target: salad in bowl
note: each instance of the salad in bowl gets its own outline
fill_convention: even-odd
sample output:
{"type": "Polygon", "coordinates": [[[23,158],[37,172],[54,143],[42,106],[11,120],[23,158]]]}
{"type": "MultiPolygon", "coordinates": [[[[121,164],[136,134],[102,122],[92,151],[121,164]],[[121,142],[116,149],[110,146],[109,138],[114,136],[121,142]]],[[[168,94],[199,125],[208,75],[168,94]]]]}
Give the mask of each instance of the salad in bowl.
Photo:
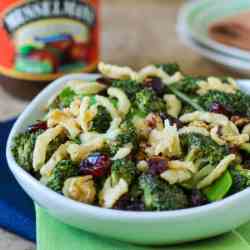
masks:
{"type": "Polygon", "coordinates": [[[250,97],[239,89],[232,78],[196,77],[184,75],[177,64],[162,64],[150,65],[137,72],[128,67],[122,67],[99,63],[100,75],[95,81],[69,80],[55,96],[49,100],[44,110],[44,116],[15,137],[12,144],[12,153],[17,163],[44,185],[61,194],[76,201],[106,208],[133,211],[163,211],[189,208],[203,205],[223,199],[250,186],[250,97]]]}

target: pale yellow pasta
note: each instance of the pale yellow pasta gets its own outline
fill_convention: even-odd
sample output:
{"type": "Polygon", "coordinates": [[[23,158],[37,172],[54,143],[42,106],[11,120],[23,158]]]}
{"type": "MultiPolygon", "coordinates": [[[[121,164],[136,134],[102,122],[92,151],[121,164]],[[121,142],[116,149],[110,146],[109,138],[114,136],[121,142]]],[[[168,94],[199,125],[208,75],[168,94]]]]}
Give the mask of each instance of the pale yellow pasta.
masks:
{"type": "Polygon", "coordinates": [[[129,143],[123,146],[124,147],[119,148],[117,152],[112,159],[113,161],[115,160],[122,159],[126,157],[131,153],[133,146],[131,143],[129,143]]]}
{"type": "Polygon", "coordinates": [[[130,108],[131,104],[127,96],[126,95],[122,90],[118,88],[110,87],[108,90],[108,95],[117,99],[118,100],[117,107],[120,114],[124,116],[127,114],[130,108]]]}
{"type": "Polygon", "coordinates": [[[181,183],[188,180],[189,179],[197,172],[197,168],[193,163],[189,161],[173,160],[168,162],[168,169],[162,173],[161,174],[160,176],[170,184],[181,183]]]}
{"type": "Polygon", "coordinates": [[[84,203],[91,204],[95,201],[96,191],[95,184],[92,176],[88,175],[86,176],[68,178],[64,183],[63,189],[62,191],[65,196],[77,201],[84,203]]]}
{"type": "Polygon", "coordinates": [[[210,134],[212,139],[218,143],[219,145],[223,145],[227,143],[231,145],[240,145],[244,143],[249,141],[249,135],[244,133],[240,134],[238,129],[235,125],[235,124],[230,121],[225,125],[223,126],[215,126],[215,127],[211,129],[210,134]]]}
{"type": "Polygon", "coordinates": [[[207,129],[205,130],[210,130],[211,126],[211,123],[210,125],[206,123],[203,121],[194,121],[190,123],[189,122],[188,126],[192,126],[207,129]]]}
{"type": "Polygon", "coordinates": [[[77,122],[73,116],[70,113],[61,111],[56,109],[54,110],[52,110],[48,115],[48,119],[47,124],[48,122],[48,127],[52,127],[58,125],[60,125],[66,129],[72,138],[74,138],[78,135],[79,135],[81,131],[79,126],[77,122]]]}
{"type": "Polygon", "coordinates": [[[178,183],[182,183],[190,179],[192,176],[191,172],[185,169],[170,169],[168,170],[167,170],[160,175],[162,179],[163,179],[169,183],[171,185],[178,183]]]}
{"type": "Polygon", "coordinates": [[[184,76],[180,73],[182,72],[176,72],[174,75],[170,76],[170,78],[168,82],[168,84],[176,83],[176,82],[180,81],[183,77],[184,76]]]}
{"type": "Polygon", "coordinates": [[[245,143],[249,141],[249,135],[247,134],[241,134],[237,135],[232,135],[224,136],[225,140],[227,140],[229,144],[235,145],[238,146],[245,143]]]}
{"type": "Polygon", "coordinates": [[[81,134],[80,133],[80,138],[81,144],[85,144],[89,142],[100,138],[104,138],[105,137],[101,134],[96,132],[86,132],[81,134]]]}
{"type": "Polygon", "coordinates": [[[177,118],[179,115],[181,111],[182,107],[181,101],[174,95],[170,94],[165,94],[163,98],[167,105],[167,110],[168,114],[169,114],[174,117],[177,118]]]}
{"type": "Polygon", "coordinates": [[[236,159],[236,156],[233,154],[229,154],[231,155],[227,155],[223,160],[222,159],[213,171],[206,177],[197,184],[197,188],[199,189],[204,188],[210,185],[222,175],[226,170],[230,164],[231,163],[236,159]]]}
{"type": "Polygon", "coordinates": [[[236,89],[240,89],[239,88],[235,80],[236,79],[230,78],[232,77],[227,77],[227,79],[228,83],[236,89]]]}
{"type": "Polygon", "coordinates": [[[138,78],[138,77],[137,73],[130,68],[128,67],[122,67],[114,65],[106,64],[105,65],[102,61],[98,64],[98,68],[101,73],[105,76],[114,79],[119,79],[128,80],[126,79],[137,80],[138,78]]]}
{"type": "Polygon", "coordinates": [[[91,82],[89,82],[81,80],[72,80],[67,83],[67,84],[72,90],[78,94],[82,94],[87,95],[96,94],[102,91],[107,88],[104,84],[101,84],[95,81],[91,82]]]}
{"type": "Polygon", "coordinates": [[[176,127],[170,125],[169,121],[165,119],[165,126],[163,130],[153,129],[150,134],[148,142],[151,146],[147,148],[145,150],[148,155],[151,156],[162,154],[166,156],[172,157],[175,156],[180,156],[181,154],[181,149],[179,137],[178,132],[176,127]]]}
{"type": "Polygon", "coordinates": [[[237,126],[232,122],[230,121],[223,126],[222,127],[222,131],[221,131],[223,135],[223,136],[232,135],[238,135],[240,134],[238,129],[237,126]]]}
{"type": "Polygon", "coordinates": [[[138,134],[139,135],[143,137],[147,137],[151,129],[147,124],[145,120],[146,119],[139,116],[135,115],[132,120],[133,124],[135,127],[138,134]]]}
{"type": "Polygon", "coordinates": [[[80,111],[81,101],[79,98],[77,98],[70,104],[69,111],[72,115],[76,117],[79,116],[80,111]]]}
{"type": "Polygon", "coordinates": [[[248,134],[250,137],[250,124],[248,124],[244,126],[242,130],[243,135],[244,134],[248,134]]]}
{"type": "Polygon", "coordinates": [[[183,134],[196,133],[201,134],[205,136],[209,136],[209,132],[206,128],[193,126],[185,126],[178,130],[179,135],[183,134]]]}
{"type": "Polygon", "coordinates": [[[220,137],[219,133],[220,127],[218,126],[213,127],[210,131],[210,135],[213,140],[218,144],[221,145],[225,145],[226,143],[226,141],[220,137]]]}
{"type": "Polygon", "coordinates": [[[199,88],[197,92],[198,94],[203,95],[207,93],[208,91],[212,90],[221,91],[227,93],[235,93],[237,88],[233,85],[232,84],[224,83],[219,79],[214,77],[210,77],[206,80],[208,81],[200,81],[198,84],[199,88]]]}
{"type": "Polygon", "coordinates": [[[163,82],[168,83],[170,79],[170,76],[166,73],[160,68],[159,68],[154,65],[150,65],[141,69],[138,74],[139,78],[139,81],[143,81],[145,79],[149,77],[156,77],[161,78],[163,82]]]}
{"type": "Polygon", "coordinates": [[[49,177],[51,175],[52,171],[55,167],[58,162],[66,158],[68,154],[67,149],[67,148],[70,143],[71,142],[66,142],[66,143],[59,146],[59,147],[53,154],[46,164],[42,166],[40,170],[40,174],[44,177],[45,176],[49,177]]]}
{"type": "Polygon", "coordinates": [[[47,130],[37,137],[34,149],[33,156],[33,167],[35,171],[38,171],[42,166],[45,162],[46,158],[46,154],[47,148],[50,142],[54,140],[58,135],[62,134],[64,130],[62,126],[59,125],[55,127],[47,129],[47,130]]]}
{"type": "Polygon", "coordinates": [[[115,140],[118,135],[120,134],[121,130],[119,127],[120,124],[122,120],[118,117],[119,118],[114,118],[111,123],[110,126],[110,127],[106,133],[105,134],[105,138],[109,140],[115,140]]]}
{"type": "Polygon", "coordinates": [[[120,197],[128,192],[128,184],[125,180],[121,178],[117,184],[113,186],[112,187],[111,181],[111,177],[107,178],[101,191],[99,195],[99,203],[101,207],[110,208],[112,208],[114,204],[118,201],[120,197]]]}
{"type": "Polygon", "coordinates": [[[88,131],[90,122],[91,122],[97,113],[97,109],[95,105],[90,108],[89,109],[90,99],[89,97],[84,97],[82,101],[80,106],[80,110],[79,114],[78,119],[77,119],[80,125],[83,132],[87,132],[88,131]]]}
{"type": "Polygon", "coordinates": [[[168,167],[171,169],[184,169],[188,170],[193,173],[196,173],[197,172],[197,168],[196,167],[193,163],[189,161],[173,160],[168,162],[168,167]]]}
{"type": "Polygon", "coordinates": [[[228,123],[229,121],[227,117],[221,114],[212,113],[210,112],[196,111],[194,112],[185,114],[180,117],[180,120],[185,123],[189,123],[195,121],[203,121],[207,123],[222,125],[224,125],[228,123]]]}
{"type": "Polygon", "coordinates": [[[173,76],[169,76],[165,71],[160,68],[155,66],[156,65],[150,65],[141,69],[138,74],[138,79],[139,81],[143,81],[145,79],[149,77],[156,77],[161,78],[162,82],[166,84],[170,84],[174,82],[176,82],[182,79],[183,77],[181,73],[180,72],[176,72],[173,76]]]}
{"type": "Polygon", "coordinates": [[[68,153],[69,153],[70,157],[73,161],[80,161],[84,159],[92,152],[99,149],[103,146],[104,142],[104,139],[102,138],[98,138],[96,139],[91,141],[85,144],[77,145],[79,144],[70,144],[67,149],[68,153]]]}

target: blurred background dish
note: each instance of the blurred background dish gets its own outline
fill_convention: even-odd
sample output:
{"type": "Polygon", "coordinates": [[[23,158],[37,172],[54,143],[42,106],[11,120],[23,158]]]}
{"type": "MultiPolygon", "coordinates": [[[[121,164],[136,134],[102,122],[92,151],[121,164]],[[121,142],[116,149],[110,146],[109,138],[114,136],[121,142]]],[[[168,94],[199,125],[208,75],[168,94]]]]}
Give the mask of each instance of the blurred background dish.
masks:
{"type": "Polygon", "coordinates": [[[180,39],[182,43],[196,52],[201,55],[212,61],[216,62],[224,67],[228,68],[228,70],[236,72],[244,76],[249,77],[250,75],[250,61],[246,60],[242,60],[236,57],[233,57],[223,52],[219,52],[210,48],[210,47],[203,44],[194,39],[188,30],[186,21],[184,16],[181,14],[179,17],[177,25],[177,31],[180,39]]]}
{"type": "MultiPolygon", "coordinates": [[[[237,58],[241,60],[250,61],[250,52],[234,47],[220,43],[211,38],[209,34],[209,29],[210,25],[227,17],[233,16],[246,11],[250,10],[250,0],[208,0],[199,1],[195,0],[190,2],[189,2],[183,6],[180,12],[181,19],[183,19],[183,24],[185,27],[187,33],[196,41],[206,46],[211,49],[215,50],[215,53],[219,52],[227,54],[229,56],[237,58]]],[[[247,19],[246,22],[250,22],[247,19]]]]}

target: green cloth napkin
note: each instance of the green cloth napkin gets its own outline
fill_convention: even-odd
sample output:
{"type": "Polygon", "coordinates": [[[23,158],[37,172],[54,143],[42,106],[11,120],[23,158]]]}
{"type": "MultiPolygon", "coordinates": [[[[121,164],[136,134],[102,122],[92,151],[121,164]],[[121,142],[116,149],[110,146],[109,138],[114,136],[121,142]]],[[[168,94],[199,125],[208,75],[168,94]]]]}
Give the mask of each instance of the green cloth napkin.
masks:
{"type": "Polygon", "coordinates": [[[36,208],[37,224],[37,250],[155,250],[153,249],[160,250],[250,250],[250,222],[247,224],[229,233],[214,238],[196,242],[174,246],[154,247],[150,247],[138,246],[109,239],[91,234],[74,228],[64,224],[49,215],[42,209],[37,206],[36,208]]]}

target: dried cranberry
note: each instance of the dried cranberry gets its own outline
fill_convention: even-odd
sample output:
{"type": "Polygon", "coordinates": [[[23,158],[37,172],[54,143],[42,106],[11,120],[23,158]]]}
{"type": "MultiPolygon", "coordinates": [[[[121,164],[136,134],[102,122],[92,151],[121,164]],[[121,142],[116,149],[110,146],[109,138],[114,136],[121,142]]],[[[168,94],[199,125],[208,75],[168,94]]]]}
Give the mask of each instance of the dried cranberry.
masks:
{"type": "Polygon", "coordinates": [[[190,199],[191,205],[193,207],[194,207],[203,205],[207,203],[207,199],[205,197],[199,190],[195,189],[193,190],[192,191],[190,199]]]}
{"type": "Polygon", "coordinates": [[[230,153],[233,154],[238,154],[239,150],[239,147],[235,146],[231,146],[229,149],[230,153]]]}
{"type": "Polygon", "coordinates": [[[47,130],[48,126],[47,128],[47,122],[45,121],[41,121],[37,123],[29,126],[28,129],[29,132],[34,133],[38,131],[39,130],[47,130]]]}
{"type": "Polygon", "coordinates": [[[117,201],[113,208],[116,209],[120,210],[133,211],[144,211],[145,209],[144,203],[140,200],[138,199],[134,199],[130,198],[127,194],[125,194],[117,201]]]}
{"type": "Polygon", "coordinates": [[[156,94],[160,96],[163,95],[164,91],[164,85],[161,79],[157,77],[151,77],[144,80],[144,85],[147,87],[151,88],[156,94]]]}
{"type": "Polygon", "coordinates": [[[210,113],[211,112],[222,114],[230,117],[231,115],[232,117],[232,112],[223,105],[221,103],[215,102],[214,102],[211,107],[210,109],[210,113]]]}
{"type": "Polygon", "coordinates": [[[167,159],[163,157],[155,156],[148,160],[149,170],[149,172],[153,175],[159,175],[167,169],[167,165],[168,165],[167,159]]]}
{"type": "Polygon", "coordinates": [[[80,164],[80,174],[85,175],[91,175],[95,177],[99,177],[103,176],[107,173],[110,168],[111,164],[111,161],[108,155],[97,153],[96,154],[89,155],[87,159],[83,160],[80,164]]]}
{"type": "Polygon", "coordinates": [[[101,84],[108,86],[111,86],[112,84],[112,79],[104,77],[100,77],[102,78],[98,78],[96,81],[101,84]]]}
{"type": "Polygon", "coordinates": [[[175,126],[179,129],[183,127],[184,125],[184,123],[183,123],[178,119],[168,114],[162,112],[159,114],[162,120],[165,121],[166,119],[169,120],[170,124],[173,125],[177,125],[175,126]]]}

